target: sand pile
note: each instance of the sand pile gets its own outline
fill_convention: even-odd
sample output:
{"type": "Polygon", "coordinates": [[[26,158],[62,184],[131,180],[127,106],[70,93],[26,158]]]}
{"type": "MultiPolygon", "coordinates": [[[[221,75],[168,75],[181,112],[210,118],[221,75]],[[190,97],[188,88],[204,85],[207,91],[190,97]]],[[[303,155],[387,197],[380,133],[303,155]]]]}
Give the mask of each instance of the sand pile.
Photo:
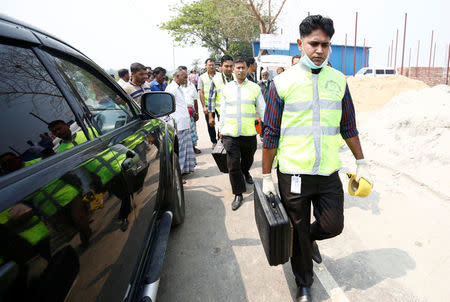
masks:
{"type": "Polygon", "coordinates": [[[348,77],[347,80],[354,103],[357,111],[371,111],[380,109],[393,98],[405,91],[421,89],[429,87],[424,82],[412,79],[402,76],[370,77],[364,76],[348,77]]]}
{"type": "Polygon", "coordinates": [[[450,87],[445,85],[439,85],[432,88],[428,88],[401,93],[376,113],[360,127],[361,137],[370,154],[368,158],[406,173],[414,178],[450,197],[450,87]]]}

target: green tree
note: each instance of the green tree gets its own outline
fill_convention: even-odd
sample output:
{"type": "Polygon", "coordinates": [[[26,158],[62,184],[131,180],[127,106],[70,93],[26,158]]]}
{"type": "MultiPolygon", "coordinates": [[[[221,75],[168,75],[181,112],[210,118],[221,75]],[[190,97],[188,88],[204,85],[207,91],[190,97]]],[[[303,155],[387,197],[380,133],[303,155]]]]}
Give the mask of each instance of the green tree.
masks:
{"type": "Polygon", "coordinates": [[[242,55],[249,56],[252,52],[250,42],[258,37],[260,31],[259,22],[247,0],[196,0],[196,1],[173,8],[175,16],[161,26],[162,29],[168,30],[177,42],[191,45],[199,43],[210,50],[213,56],[217,58],[224,54],[228,54],[233,56],[242,55]]]}

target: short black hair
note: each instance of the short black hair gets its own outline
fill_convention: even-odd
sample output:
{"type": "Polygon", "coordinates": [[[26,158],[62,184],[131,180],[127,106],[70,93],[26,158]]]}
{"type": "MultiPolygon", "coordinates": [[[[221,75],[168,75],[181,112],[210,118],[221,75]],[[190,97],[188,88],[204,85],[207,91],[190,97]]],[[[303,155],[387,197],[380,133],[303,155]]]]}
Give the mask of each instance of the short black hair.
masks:
{"type": "Polygon", "coordinates": [[[160,73],[162,73],[166,74],[166,70],[164,68],[160,67],[156,67],[153,71],[153,74],[156,75],[160,73]]]}
{"type": "Polygon", "coordinates": [[[221,66],[225,61],[229,61],[229,60],[233,61],[233,58],[229,55],[225,55],[221,57],[221,64],[220,62],[221,66]]]}
{"type": "Polygon", "coordinates": [[[130,67],[131,72],[134,73],[138,72],[139,71],[144,69],[145,71],[146,69],[146,67],[142,64],[135,62],[137,63],[132,63],[130,67]]]}
{"type": "Polygon", "coordinates": [[[211,58],[207,58],[205,61],[205,65],[210,61],[212,61],[214,63],[216,62],[211,58]]]}
{"type": "Polygon", "coordinates": [[[61,124],[67,125],[67,123],[62,120],[55,120],[51,122],[48,125],[48,129],[50,130],[55,126],[61,124]]]}
{"type": "Polygon", "coordinates": [[[248,67],[248,63],[247,63],[246,59],[245,59],[242,57],[236,57],[233,62],[233,66],[234,65],[237,63],[242,63],[242,62],[246,64],[247,68],[248,67]]]}
{"type": "Polygon", "coordinates": [[[329,37],[331,39],[335,32],[333,23],[332,19],[325,17],[320,16],[322,15],[312,15],[307,17],[303,20],[299,26],[300,37],[302,38],[307,36],[311,34],[312,31],[319,29],[323,30],[329,37]]]}
{"type": "Polygon", "coordinates": [[[177,69],[181,69],[187,71],[187,67],[186,66],[180,65],[180,67],[179,65],[177,69]]]}
{"type": "Polygon", "coordinates": [[[245,59],[247,66],[249,66],[255,63],[255,61],[254,57],[249,57],[245,59]]]}

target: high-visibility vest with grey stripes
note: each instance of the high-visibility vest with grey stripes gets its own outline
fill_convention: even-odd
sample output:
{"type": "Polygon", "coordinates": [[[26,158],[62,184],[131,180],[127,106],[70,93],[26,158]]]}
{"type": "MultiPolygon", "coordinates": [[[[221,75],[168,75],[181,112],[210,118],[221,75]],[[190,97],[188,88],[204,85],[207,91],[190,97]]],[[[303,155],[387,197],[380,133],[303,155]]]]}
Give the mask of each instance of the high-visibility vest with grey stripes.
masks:
{"type": "Polygon", "coordinates": [[[259,85],[247,80],[240,85],[234,80],[225,85],[222,91],[222,108],[221,117],[222,129],[219,131],[224,135],[235,137],[242,136],[251,136],[256,135],[255,121],[256,117],[256,102],[257,98],[260,93],[260,89],[259,85]]]}
{"type": "MultiPolygon", "coordinates": [[[[212,81],[213,81],[216,91],[214,102],[215,102],[215,110],[220,114],[221,114],[220,110],[220,106],[222,95],[221,97],[223,87],[228,83],[226,77],[223,73],[217,72],[216,72],[215,76],[214,76],[212,81]]],[[[236,79],[233,73],[232,75],[232,79],[236,79]]]]}
{"type": "MultiPolygon", "coordinates": [[[[203,92],[205,104],[205,106],[208,106],[208,102],[209,94],[212,82],[212,77],[211,79],[207,71],[200,76],[200,77],[203,83],[203,92]]],[[[214,76],[218,73],[216,72],[214,76]]]]}
{"type": "Polygon", "coordinates": [[[284,100],[284,108],[282,116],[280,137],[277,154],[279,168],[282,173],[293,174],[329,175],[341,167],[338,150],[341,143],[340,134],[340,124],[342,113],[342,99],[345,93],[346,81],[344,74],[326,65],[318,74],[314,74],[302,64],[297,64],[278,76],[274,80],[278,94],[284,100]]]}

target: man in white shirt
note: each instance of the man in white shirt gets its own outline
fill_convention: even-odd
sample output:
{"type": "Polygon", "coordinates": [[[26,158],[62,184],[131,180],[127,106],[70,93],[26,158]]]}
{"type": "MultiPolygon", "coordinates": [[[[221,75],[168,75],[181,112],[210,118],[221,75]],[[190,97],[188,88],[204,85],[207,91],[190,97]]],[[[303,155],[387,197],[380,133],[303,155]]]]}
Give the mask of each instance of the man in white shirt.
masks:
{"type": "MultiPolygon", "coordinates": [[[[200,154],[202,151],[196,148],[198,137],[196,129],[196,122],[199,118],[198,111],[198,105],[197,100],[199,99],[197,90],[195,86],[192,82],[188,80],[185,84],[181,85],[185,98],[189,112],[190,118],[190,125],[191,135],[193,143],[193,149],[195,154],[200,154]]],[[[184,70],[187,72],[187,66],[179,66],[179,68],[184,70]]]]}
{"type": "Polygon", "coordinates": [[[176,111],[170,116],[176,121],[176,125],[179,149],[179,161],[182,174],[187,174],[194,171],[196,163],[190,130],[190,118],[188,109],[184,94],[180,86],[185,84],[187,80],[187,72],[179,67],[173,75],[173,80],[167,87],[165,91],[172,93],[175,97],[176,103],[176,111]]]}
{"type": "Polygon", "coordinates": [[[130,78],[128,69],[120,69],[118,72],[119,79],[117,83],[122,87],[124,87],[125,84],[128,83],[130,78]]]}

